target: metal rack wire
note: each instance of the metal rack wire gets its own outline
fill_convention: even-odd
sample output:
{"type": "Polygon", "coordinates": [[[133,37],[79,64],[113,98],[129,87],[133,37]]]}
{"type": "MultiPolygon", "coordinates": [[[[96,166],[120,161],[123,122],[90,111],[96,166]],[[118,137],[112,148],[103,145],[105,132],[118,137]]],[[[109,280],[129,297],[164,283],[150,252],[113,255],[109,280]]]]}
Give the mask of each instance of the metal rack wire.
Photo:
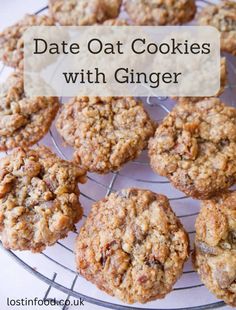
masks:
{"type": "MultiPolygon", "coordinates": [[[[101,298],[97,297],[98,292],[92,284],[90,294],[84,291],[83,287],[86,281],[77,274],[73,263],[74,255],[72,245],[76,234],[72,233],[68,238],[60,241],[54,246],[40,254],[37,254],[37,258],[40,262],[36,268],[32,265],[32,254],[24,254],[7,250],[8,254],[24,268],[44,282],[48,285],[44,298],[48,299],[52,288],[57,289],[66,294],[66,299],[75,298],[83,298],[86,302],[112,309],[137,310],[141,309],[166,310],[165,301],[157,301],[142,307],[127,306],[101,293],[101,298]],[[51,274],[45,269],[45,262],[50,265],[51,274]],[[62,281],[61,277],[68,277],[69,279],[66,284],[62,281]],[[61,259],[61,256],[65,257],[65,261],[61,259]],[[68,263],[69,259],[72,264],[68,263]],[[63,254],[58,256],[58,253],[63,254]]],[[[106,176],[99,176],[92,174],[88,174],[88,183],[80,187],[82,203],[85,209],[84,219],[86,218],[92,203],[106,195],[123,187],[132,186],[144,187],[167,195],[175,212],[184,224],[192,240],[195,233],[193,224],[198,213],[199,207],[195,201],[172,188],[168,181],[165,179],[153,174],[150,169],[147,157],[145,153],[140,158],[126,165],[121,171],[112,173],[106,176]],[[89,191],[93,187],[93,195],[89,191]]],[[[184,269],[183,276],[185,279],[175,286],[173,293],[168,295],[176,294],[176,301],[180,298],[184,299],[187,292],[194,295],[197,289],[205,290],[204,285],[200,282],[190,264],[187,264],[184,269]]],[[[174,103],[167,98],[155,98],[147,97],[145,101],[146,106],[151,112],[159,120],[165,116],[171,109],[174,103]]],[[[49,133],[41,142],[49,146],[61,157],[65,159],[71,159],[71,149],[64,146],[53,125],[49,133]]],[[[188,302],[177,307],[167,308],[173,310],[215,309],[224,306],[224,302],[217,301],[209,294],[209,302],[193,306],[188,302]]],[[[202,0],[197,2],[199,10],[208,1],[202,0]]],[[[229,84],[228,92],[232,92],[235,87],[235,81],[229,84]]],[[[36,12],[36,14],[44,13],[48,8],[45,7],[36,12]]],[[[235,75],[235,65],[230,63],[230,69],[235,75]]],[[[236,102],[229,102],[232,104],[236,104],[236,102]]]]}

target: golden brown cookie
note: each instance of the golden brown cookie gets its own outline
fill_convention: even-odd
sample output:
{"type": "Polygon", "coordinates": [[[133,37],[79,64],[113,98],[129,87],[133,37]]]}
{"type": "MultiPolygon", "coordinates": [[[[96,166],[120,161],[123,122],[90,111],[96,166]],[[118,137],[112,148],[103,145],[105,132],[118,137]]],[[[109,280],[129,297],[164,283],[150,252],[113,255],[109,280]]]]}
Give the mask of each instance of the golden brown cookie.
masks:
{"type": "Polygon", "coordinates": [[[127,20],[123,19],[109,19],[111,20],[107,20],[102,24],[105,26],[128,26],[130,25],[127,20]]]}
{"type": "Polygon", "coordinates": [[[77,268],[80,274],[106,292],[128,303],[138,302],[143,303],[160,298],[164,298],[172,289],[175,283],[182,273],[184,263],[187,259],[189,254],[189,243],[188,236],[180,222],[172,210],[166,197],[146,190],[132,188],[113,193],[108,197],[94,204],[88,217],[77,238],[75,250],[77,268]]]}
{"type": "Polygon", "coordinates": [[[125,8],[129,16],[134,23],[138,25],[171,25],[182,24],[190,21],[194,18],[196,11],[196,7],[195,0],[141,0],[125,0],[125,8]]]}
{"type": "Polygon", "coordinates": [[[121,6],[122,0],[49,0],[49,11],[53,18],[62,25],[68,26],[85,25],[90,25],[103,22],[106,20],[115,18],[119,15],[121,6]]]}
{"type": "Polygon", "coordinates": [[[17,68],[23,69],[24,47],[23,36],[24,32],[28,27],[35,26],[50,26],[54,25],[53,19],[47,16],[35,15],[26,15],[24,18],[15,24],[7,28],[0,33],[0,58],[6,65],[17,68]]]}
{"type": "Polygon", "coordinates": [[[225,0],[227,1],[220,1],[219,4],[213,5],[209,5],[204,8],[199,15],[198,18],[200,25],[207,26],[207,25],[212,26],[218,29],[221,33],[221,49],[226,52],[236,55],[236,1],[231,1],[225,0]]]}
{"type": "Polygon", "coordinates": [[[5,248],[16,250],[30,250],[33,252],[41,252],[47,246],[52,245],[59,239],[66,237],[69,231],[75,230],[74,224],[82,217],[82,209],[78,200],[79,192],[77,182],[85,182],[85,171],[72,163],[60,159],[47,148],[43,146],[33,149],[17,149],[10,155],[0,160],[0,238],[5,248]]]}
{"type": "Polygon", "coordinates": [[[59,108],[59,103],[57,98],[53,97],[39,97],[29,98],[25,96],[24,88],[23,73],[16,71],[8,77],[8,78],[4,83],[0,85],[0,150],[7,150],[19,146],[23,147],[32,145],[40,140],[48,131],[53,120],[54,119],[59,108]]]}
{"type": "Polygon", "coordinates": [[[89,171],[103,174],[112,171],[119,170],[123,164],[130,160],[136,158],[147,145],[149,138],[154,134],[155,126],[144,109],[142,103],[130,97],[75,97],[69,103],[64,104],[58,117],[56,122],[56,126],[60,134],[67,143],[74,147],[74,158],[76,162],[89,171]]]}
{"type": "Polygon", "coordinates": [[[157,129],[154,138],[151,139],[149,145],[149,154],[152,168],[156,172],[163,176],[167,177],[175,187],[182,191],[187,195],[197,198],[206,199],[217,194],[227,189],[236,182],[236,109],[232,107],[227,106],[217,98],[210,98],[196,102],[181,102],[176,105],[171,113],[165,117],[163,121],[157,129]]]}
{"type": "Polygon", "coordinates": [[[193,262],[200,276],[202,281],[212,293],[216,295],[219,299],[223,299],[228,304],[236,308],[236,192],[228,192],[226,193],[207,201],[202,202],[202,208],[196,222],[196,229],[195,250],[193,256],[193,262]]]}

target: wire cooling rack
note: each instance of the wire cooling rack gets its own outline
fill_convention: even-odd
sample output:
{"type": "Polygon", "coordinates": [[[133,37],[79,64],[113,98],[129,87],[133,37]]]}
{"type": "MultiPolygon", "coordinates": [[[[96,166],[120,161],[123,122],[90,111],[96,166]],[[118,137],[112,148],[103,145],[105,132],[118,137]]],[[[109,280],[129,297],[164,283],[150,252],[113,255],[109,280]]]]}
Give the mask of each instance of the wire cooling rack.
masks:
{"type": "MultiPolygon", "coordinates": [[[[176,284],[173,291],[164,299],[151,302],[145,305],[138,305],[128,306],[111,297],[100,291],[94,286],[77,274],[75,267],[73,247],[77,233],[71,232],[67,238],[59,241],[52,247],[50,247],[40,254],[33,254],[26,252],[15,252],[8,250],[8,254],[20,264],[24,268],[44,282],[48,285],[44,298],[48,299],[53,288],[61,291],[66,294],[67,299],[74,298],[83,298],[86,302],[112,309],[122,309],[127,310],[134,309],[156,309],[163,310],[170,309],[174,310],[179,309],[212,309],[219,308],[225,305],[223,301],[217,301],[214,296],[210,294],[201,282],[199,278],[192,268],[190,259],[185,265],[183,275],[176,284]]],[[[83,219],[77,226],[78,232],[80,227],[86,218],[92,203],[115,191],[128,187],[138,187],[147,189],[164,194],[169,197],[173,209],[182,222],[189,234],[192,248],[195,233],[194,226],[196,217],[199,212],[199,202],[188,197],[171,186],[167,180],[153,173],[150,168],[146,150],[138,159],[125,165],[121,171],[102,176],[94,174],[89,174],[87,184],[80,186],[81,194],[81,202],[84,208],[84,214],[83,219]]],[[[152,117],[160,122],[163,117],[171,110],[175,103],[167,98],[148,97],[143,100],[146,108],[152,117]]],[[[72,159],[72,149],[64,145],[53,124],[49,132],[40,142],[41,143],[48,146],[61,157],[65,159],[72,159]]],[[[230,105],[236,105],[236,62],[234,57],[227,55],[227,59],[229,75],[229,82],[226,90],[223,96],[223,100],[230,105]]],[[[201,9],[209,1],[198,1],[198,9],[201,9]]],[[[47,13],[47,6],[36,12],[36,14],[47,13]]],[[[5,73],[8,69],[3,66],[0,70],[1,75],[5,73]]]]}

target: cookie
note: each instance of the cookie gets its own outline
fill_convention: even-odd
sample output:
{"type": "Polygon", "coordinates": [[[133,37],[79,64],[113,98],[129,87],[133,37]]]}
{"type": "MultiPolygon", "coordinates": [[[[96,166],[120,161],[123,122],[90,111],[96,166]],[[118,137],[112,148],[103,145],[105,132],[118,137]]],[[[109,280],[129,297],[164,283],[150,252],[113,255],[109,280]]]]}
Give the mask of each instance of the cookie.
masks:
{"type": "Polygon", "coordinates": [[[149,138],[155,133],[155,125],[150,119],[148,115],[143,108],[142,103],[137,101],[131,97],[75,97],[68,103],[63,106],[56,122],[56,126],[59,133],[68,144],[74,147],[74,157],[75,161],[88,171],[104,174],[113,171],[119,170],[124,163],[137,157],[147,145],[149,138]]]}
{"type": "Polygon", "coordinates": [[[119,15],[121,6],[122,0],[60,0],[49,0],[49,11],[53,18],[62,25],[68,26],[85,25],[91,25],[104,22],[106,20],[115,18],[119,15]]]}
{"type": "MultiPolygon", "coordinates": [[[[223,57],[221,59],[220,81],[220,85],[221,85],[219,92],[216,94],[216,98],[217,97],[223,94],[227,86],[228,82],[227,76],[228,72],[227,71],[226,59],[227,58],[223,57]]],[[[207,97],[174,97],[173,99],[178,101],[179,102],[187,103],[188,102],[196,102],[200,101],[204,99],[207,99],[207,97]]]]}
{"type": "Polygon", "coordinates": [[[4,83],[0,85],[0,151],[11,149],[19,146],[23,147],[32,145],[40,140],[48,131],[53,120],[54,119],[59,108],[59,103],[57,98],[53,97],[39,97],[27,98],[24,91],[23,73],[19,71],[16,71],[8,77],[8,78],[4,83]]]}
{"type": "Polygon", "coordinates": [[[82,209],[78,199],[79,193],[77,182],[85,182],[85,171],[74,164],[60,159],[47,148],[43,146],[34,149],[15,149],[13,153],[0,160],[0,238],[4,247],[8,249],[17,250],[30,250],[33,252],[41,252],[47,246],[52,245],[59,239],[66,237],[69,231],[75,230],[74,224],[82,217],[82,209]]]}
{"type": "Polygon", "coordinates": [[[105,26],[128,26],[130,25],[127,20],[123,19],[109,19],[111,20],[107,20],[102,24],[105,26]]]}
{"type": "Polygon", "coordinates": [[[133,303],[138,302],[143,303],[160,298],[164,298],[172,289],[175,283],[182,273],[184,263],[187,259],[189,254],[189,243],[188,236],[180,222],[170,207],[167,197],[142,189],[131,188],[115,193],[94,204],[88,217],[77,238],[75,249],[76,253],[76,262],[79,273],[87,279],[109,294],[118,298],[127,303],[133,303]]]}
{"type": "Polygon", "coordinates": [[[209,5],[204,8],[201,12],[198,17],[199,24],[205,26],[209,25],[214,27],[218,29],[221,33],[221,50],[230,53],[236,56],[236,1],[221,1],[216,5],[209,5]]]}
{"type": "Polygon", "coordinates": [[[194,18],[196,11],[196,7],[195,0],[180,0],[178,1],[172,0],[127,0],[125,2],[125,8],[129,16],[134,23],[138,25],[171,25],[182,24],[190,21],[194,18]]]}
{"type": "Polygon", "coordinates": [[[24,32],[28,27],[35,26],[53,26],[54,24],[53,19],[47,16],[35,15],[26,15],[24,18],[15,24],[7,28],[0,33],[0,59],[7,65],[12,67],[17,68],[23,69],[24,47],[23,36],[24,32]]]}
{"type": "Polygon", "coordinates": [[[149,145],[149,153],[151,165],[154,171],[168,178],[175,187],[186,194],[195,198],[206,199],[228,188],[236,182],[236,109],[232,107],[227,106],[217,98],[211,98],[196,102],[181,102],[176,105],[171,113],[165,117],[163,121],[157,129],[154,138],[151,139],[149,145]]]}
{"type": "Polygon", "coordinates": [[[202,209],[196,221],[196,229],[195,250],[193,256],[193,262],[200,276],[202,281],[212,293],[216,295],[219,299],[223,299],[228,304],[236,308],[236,192],[228,192],[226,193],[207,201],[202,202],[202,209]]]}

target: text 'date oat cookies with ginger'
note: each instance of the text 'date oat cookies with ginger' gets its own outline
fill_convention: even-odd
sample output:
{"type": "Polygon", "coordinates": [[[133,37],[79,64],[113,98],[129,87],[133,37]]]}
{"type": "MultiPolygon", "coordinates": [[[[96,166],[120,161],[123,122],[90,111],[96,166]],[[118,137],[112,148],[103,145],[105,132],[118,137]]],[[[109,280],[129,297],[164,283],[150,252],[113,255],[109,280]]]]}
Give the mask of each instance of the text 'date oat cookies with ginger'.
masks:
{"type": "Polygon", "coordinates": [[[54,119],[59,108],[59,103],[57,98],[53,97],[39,97],[29,98],[25,96],[24,87],[23,72],[13,72],[5,82],[0,85],[0,151],[11,149],[18,146],[23,147],[32,145],[40,140],[48,131],[53,120],[54,119]]]}
{"type": "Polygon", "coordinates": [[[121,6],[122,0],[49,0],[49,11],[53,18],[62,25],[69,26],[77,26],[90,25],[103,22],[106,20],[115,18],[119,15],[121,6]]]}
{"type": "Polygon", "coordinates": [[[59,239],[66,237],[69,231],[76,230],[74,225],[82,216],[82,209],[78,200],[79,192],[77,182],[85,182],[85,172],[73,163],[65,161],[59,158],[46,147],[41,146],[34,149],[15,149],[13,153],[0,160],[0,238],[4,247],[14,250],[30,250],[33,252],[39,252],[45,249],[46,246],[52,245],[59,239]]]}
{"type": "Polygon", "coordinates": [[[171,25],[182,24],[190,21],[194,18],[196,11],[196,7],[195,0],[141,0],[125,0],[125,8],[129,16],[134,24],[141,25],[171,25]]]}
{"type": "Polygon", "coordinates": [[[188,237],[180,222],[171,209],[168,200],[165,196],[153,193],[147,190],[132,188],[117,193],[113,193],[108,197],[94,204],[88,217],[77,238],[76,245],[76,258],[77,268],[80,274],[106,292],[128,303],[138,302],[143,303],[156,299],[165,297],[167,293],[171,291],[174,284],[182,273],[183,266],[189,254],[189,244],[188,237]]]}
{"type": "Polygon", "coordinates": [[[155,126],[144,109],[142,103],[130,97],[74,97],[72,101],[64,105],[57,119],[56,126],[60,134],[68,144],[74,147],[74,157],[75,161],[88,171],[95,172],[103,174],[112,171],[119,170],[124,163],[137,157],[147,145],[149,138],[155,133],[155,126]]]}
{"type": "Polygon", "coordinates": [[[236,56],[236,1],[229,1],[221,1],[216,5],[209,5],[204,8],[199,15],[198,18],[200,25],[207,26],[207,25],[212,26],[218,29],[221,33],[221,49],[226,52],[230,53],[236,56]]]}
{"type": "Polygon", "coordinates": [[[150,140],[149,147],[149,154],[152,168],[156,172],[163,176],[165,176],[180,190],[188,195],[196,198],[205,199],[215,195],[220,192],[225,190],[235,183],[236,179],[236,109],[225,105],[217,98],[210,98],[197,102],[185,102],[178,103],[170,114],[165,117],[163,121],[157,129],[154,138],[150,140]]]}
{"type": "Polygon", "coordinates": [[[29,27],[34,26],[53,26],[54,24],[53,19],[47,16],[35,15],[26,15],[22,20],[0,32],[0,58],[6,65],[17,68],[23,69],[24,49],[23,35],[25,30],[29,27]]]}
{"type": "Polygon", "coordinates": [[[193,256],[193,262],[200,276],[202,281],[212,293],[216,295],[219,299],[223,299],[228,304],[236,308],[236,192],[228,192],[226,193],[207,201],[202,202],[202,208],[196,222],[196,231],[195,250],[193,256]]]}

